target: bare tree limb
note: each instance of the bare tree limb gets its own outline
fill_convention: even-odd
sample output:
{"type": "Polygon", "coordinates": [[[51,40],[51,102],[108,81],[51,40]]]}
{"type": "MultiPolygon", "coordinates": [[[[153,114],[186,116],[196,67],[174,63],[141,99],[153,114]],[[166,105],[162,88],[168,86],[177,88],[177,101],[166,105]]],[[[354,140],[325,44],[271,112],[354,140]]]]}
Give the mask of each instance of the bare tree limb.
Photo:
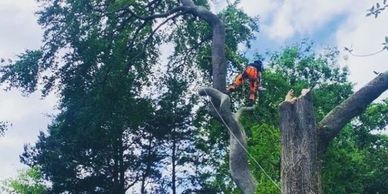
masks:
{"type": "Polygon", "coordinates": [[[208,87],[199,89],[199,94],[203,96],[209,96],[212,98],[212,102],[215,108],[219,114],[219,116],[229,130],[228,129],[229,135],[230,147],[229,158],[229,162],[231,173],[233,179],[236,183],[238,187],[242,190],[244,194],[252,194],[255,192],[257,185],[256,181],[250,172],[248,165],[247,144],[246,135],[244,131],[242,126],[235,115],[231,112],[230,105],[230,100],[229,96],[223,93],[218,90],[213,88],[208,87]]]}
{"type": "Polygon", "coordinates": [[[366,85],[328,113],[324,118],[318,125],[320,142],[320,151],[324,151],[330,142],[351,119],[358,115],[362,113],[370,103],[381,95],[381,94],[388,89],[388,70],[378,76],[372,80],[366,85]]]}
{"type": "Polygon", "coordinates": [[[241,107],[235,114],[235,115],[237,119],[238,120],[239,120],[242,114],[242,113],[252,111],[254,111],[254,107],[241,107]]]}
{"type": "Polygon", "coordinates": [[[195,5],[192,0],[181,0],[182,5],[183,5],[182,9],[192,14],[201,18],[207,22],[211,26],[213,31],[212,48],[212,68],[213,87],[218,90],[225,93],[226,91],[226,68],[225,45],[225,28],[223,22],[219,19],[217,15],[208,10],[204,7],[195,5]]]}

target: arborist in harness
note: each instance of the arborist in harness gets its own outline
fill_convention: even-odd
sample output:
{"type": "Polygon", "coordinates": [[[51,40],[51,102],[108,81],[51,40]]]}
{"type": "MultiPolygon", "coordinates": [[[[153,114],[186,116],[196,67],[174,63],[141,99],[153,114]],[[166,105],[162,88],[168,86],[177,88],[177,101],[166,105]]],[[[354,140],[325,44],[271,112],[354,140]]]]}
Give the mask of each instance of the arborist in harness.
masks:
{"type": "Polygon", "coordinates": [[[248,64],[243,73],[236,76],[233,83],[229,85],[227,89],[229,93],[234,92],[237,88],[243,84],[245,79],[248,79],[250,83],[249,90],[249,95],[248,99],[250,104],[253,104],[256,98],[257,89],[262,90],[264,88],[260,87],[261,81],[261,73],[263,69],[262,61],[258,60],[257,60],[252,63],[248,64]]]}

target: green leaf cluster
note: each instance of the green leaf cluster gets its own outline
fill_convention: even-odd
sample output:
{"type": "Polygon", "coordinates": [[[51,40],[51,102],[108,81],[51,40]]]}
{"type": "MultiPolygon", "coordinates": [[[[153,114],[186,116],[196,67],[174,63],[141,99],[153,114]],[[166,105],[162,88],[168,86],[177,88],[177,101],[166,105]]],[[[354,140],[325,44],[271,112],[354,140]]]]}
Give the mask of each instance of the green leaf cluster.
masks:
{"type": "Polygon", "coordinates": [[[37,167],[33,167],[26,170],[19,171],[19,172],[17,177],[13,179],[13,178],[8,179],[2,182],[0,189],[0,191],[3,191],[8,193],[23,194],[43,194],[47,193],[47,183],[44,181],[42,173],[37,167]]]}

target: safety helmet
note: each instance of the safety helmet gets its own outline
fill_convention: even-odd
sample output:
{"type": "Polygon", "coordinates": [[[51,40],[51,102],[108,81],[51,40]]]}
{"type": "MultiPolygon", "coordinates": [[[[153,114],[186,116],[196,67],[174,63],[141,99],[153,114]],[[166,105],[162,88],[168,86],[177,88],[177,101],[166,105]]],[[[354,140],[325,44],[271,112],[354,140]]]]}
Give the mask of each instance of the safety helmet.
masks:
{"type": "Polygon", "coordinates": [[[263,69],[263,65],[261,60],[256,60],[252,63],[254,64],[252,65],[256,67],[258,71],[262,71],[263,69]]]}

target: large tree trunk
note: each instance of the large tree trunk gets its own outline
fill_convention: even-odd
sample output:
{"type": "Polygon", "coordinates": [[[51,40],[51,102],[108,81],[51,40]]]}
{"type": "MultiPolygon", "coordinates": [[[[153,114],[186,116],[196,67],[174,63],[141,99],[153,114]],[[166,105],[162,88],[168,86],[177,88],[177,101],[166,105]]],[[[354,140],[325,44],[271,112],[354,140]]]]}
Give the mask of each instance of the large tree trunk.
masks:
{"type": "Polygon", "coordinates": [[[299,193],[297,194],[311,193],[318,194],[323,193],[322,188],[320,174],[320,158],[324,153],[332,140],[349,121],[356,116],[360,115],[370,103],[388,89],[388,70],[378,76],[327,114],[323,120],[316,125],[311,94],[310,90],[303,90],[302,95],[298,98],[293,97],[292,91],[289,92],[285,101],[279,106],[280,116],[280,122],[282,145],[281,170],[282,194],[290,194],[299,193]]]}
{"type": "Polygon", "coordinates": [[[282,193],[286,194],[291,193],[305,194],[310,193],[322,193],[319,175],[320,173],[320,167],[317,153],[318,143],[318,133],[316,127],[311,93],[305,89],[302,96],[296,99],[291,97],[291,93],[280,106],[280,117],[281,139],[281,143],[282,147],[281,152],[281,171],[282,193]]]}

